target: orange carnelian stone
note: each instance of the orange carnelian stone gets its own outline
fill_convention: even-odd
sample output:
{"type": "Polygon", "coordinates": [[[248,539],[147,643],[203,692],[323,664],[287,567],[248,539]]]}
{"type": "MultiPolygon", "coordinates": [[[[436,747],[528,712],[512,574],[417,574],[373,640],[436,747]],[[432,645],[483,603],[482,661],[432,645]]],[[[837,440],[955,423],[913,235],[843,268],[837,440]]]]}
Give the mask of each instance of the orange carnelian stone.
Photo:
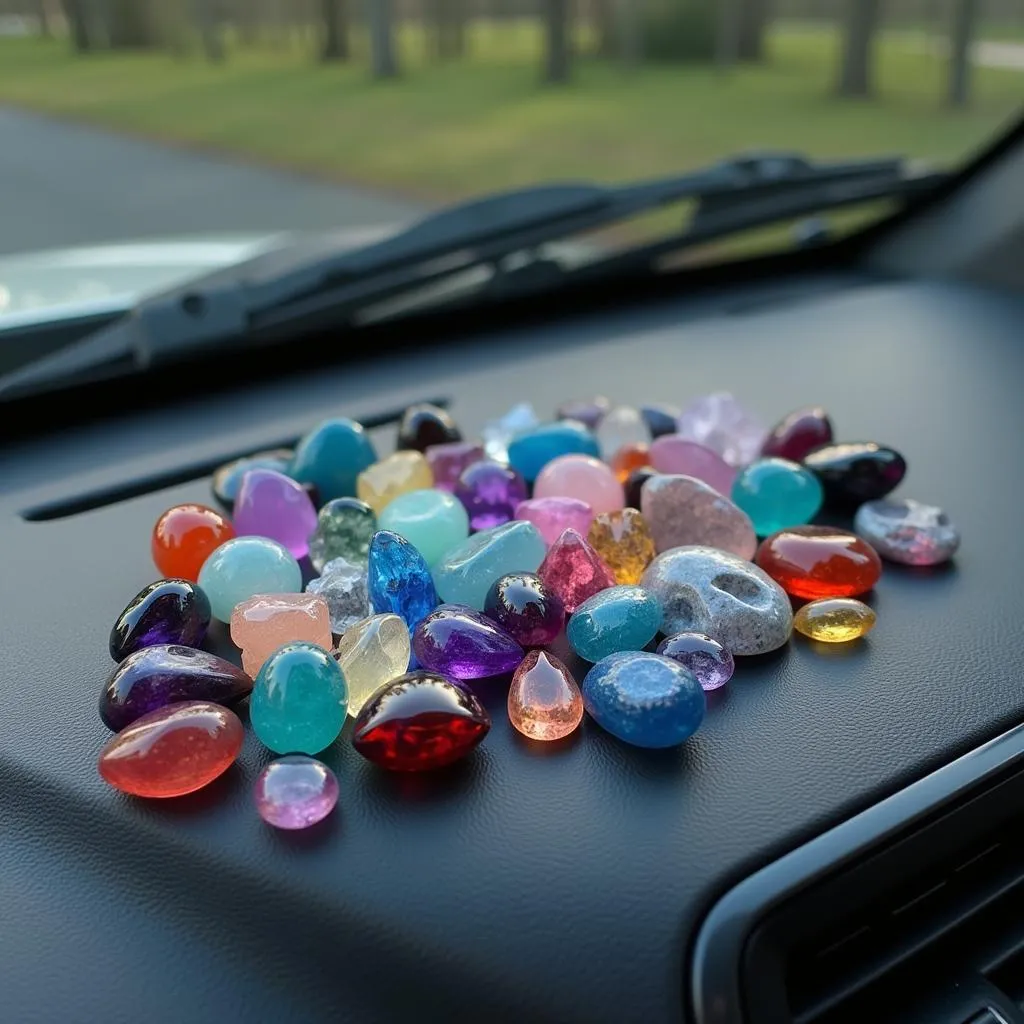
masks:
{"type": "Polygon", "coordinates": [[[870,591],[881,575],[881,561],[874,549],[864,540],[849,532],[825,526],[808,525],[783,529],[765,539],[758,548],[755,558],[756,563],[782,586],[787,593],[800,598],[813,599],[832,597],[851,597],[870,591]]]}
{"type": "Polygon", "coordinates": [[[645,444],[628,444],[621,447],[612,458],[610,462],[611,467],[621,483],[625,483],[634,470],[650,465],[649,447],[645,444]]]}
{"type": "Polygon", "coordinates": [[[170,508],[161,515],[154,527],[151,546],[154,563],[163,575],[197,581],[201,567],[212,551],[226,541],[235,537],[235,531],[230,521],[217,510],[198,504],[182,504],[170,508]]]}

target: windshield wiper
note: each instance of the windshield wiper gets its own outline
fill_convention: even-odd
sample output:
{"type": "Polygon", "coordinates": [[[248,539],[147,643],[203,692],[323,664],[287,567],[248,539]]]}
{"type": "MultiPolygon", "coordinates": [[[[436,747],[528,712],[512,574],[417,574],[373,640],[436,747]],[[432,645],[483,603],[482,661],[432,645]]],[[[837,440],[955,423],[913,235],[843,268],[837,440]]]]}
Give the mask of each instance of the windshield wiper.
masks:
{"type": "MultiPolygon", "coordinates": [[[[154,366],[232,344],[273,342],[319,326],[343,324],[364,308],[484,266],[497,272],[484,280],[492,292],[502,286],[502,262],[517,254],[536,254],[547,244],[685,200],[697,200],[697,210],[687,229],[648,245],[592,262],[574,272],[607,273],[623,259],[653,258],[662,252],[803,214],[874,199],[906,196],[935,186],[945,174],[916,172],[903,158],[817,164],[792,153],[739,157],[684,175],[620,186],[588,184],[548,185],[494,195],[439,211],[385,240],[348,252],[311,255],[302,247],[267,253],[142,302],[125,318],[72,345],[0,378],[0,399],[154,366]]],[[[528,274],[507,275],[521,289],[528,274]]]]}

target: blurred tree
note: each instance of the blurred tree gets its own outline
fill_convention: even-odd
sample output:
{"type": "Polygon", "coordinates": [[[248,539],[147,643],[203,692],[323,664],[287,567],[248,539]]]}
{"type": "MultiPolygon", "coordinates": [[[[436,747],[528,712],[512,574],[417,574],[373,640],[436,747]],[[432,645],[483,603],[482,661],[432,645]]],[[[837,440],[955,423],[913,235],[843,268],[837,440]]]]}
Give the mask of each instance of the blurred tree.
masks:
{"type": "Polygon", "coordinates": [[[846,97],[865,97],[872,94],[872,56],[874,40],[878,26],[881,0],[846,0],[843,50],[838,85],[839,94],[846,97]]]}
{"type": "Polygon", "coordinates": [[[614,0],[592,0],[590,7],[590,13],[594,31],[596,44],[595,48],[598,55],[604,57],[614,57],[621,49],[616,16],[617,12],[614,0]]]}
{"type": "Polygon", "coordinates": [[[640,64],[643,58],[643,28],[640,7],[641,0],[615,0],[615,29],[618,42],[618,49],[622,59],[627,66],[634,67],[640,64]]]}
{"type": "Polygon", "coordinates": [[[368,21],[371,57],[371,68],[373,76],[377,78],[390,78],[398,75],[398,67],[395,55],[393,32],[393,21],[391,0],[368,0],[368,21]]]}
{"type": "Polygon", "coordinates": [[[717,9],[715,45],[715,61],[721,68],[733,65],[737,60],[742,17],[742,0],[718,0],[717,9]]]}
{"type": "Polygon", "coordinates": [[[51,19],[52,15],[49,4],[49,0],[35,0],[36,13],[39,29],[39,35],[45,38],[50,38],[53,34],[51,19]]]}
{"type": "Polygon", "coordinates": [[[545,82],[557,84],[567,82],[570,74],[569,0],[542,0],[545,38],[544,70],[543,77],[545,82]]]}
{"type": "Polygon", "coordinates": [[[956,0],[953,7],[950,37],[950,61],[949,68],[948,101],[953,106],[965,106],[969,100],[970,84],[970,49],[976,25],[978,10],[977,0],[956,0]]]}
{"type": "Polygon", "coordinates": [[[320,56],[324,62],[347,61],[350,57],[346,0],[319,0],[322,20],[322,30],[320,56]]]}
{"type": "Polygon", "coordinates": [[[755,62],[762,60],[764,55],[764,35],[770,20],[770,9],[769,0],[741,0],[737,36],[737,56],[739,60],[755,62]]]}
{"type": "Polygon", "coordinates": [[[106,25],[108,45],[115,49],[138,49],[155,47],[159,42],[155,24],[154,12],[148,0],[104,0],[104,20],[106,25]]]}
{"type": "Polygon", "coordinates": [[[463,0],[425,0],[424,11],[432,53],[436,58],[444,60],[456,58],[463,55],[465,47],[465,9],[463,0]]]}
{"type": "Polygon", "coordinates": [[[89,14],[87,0],[63,0],[64,15],[68,25],[70,37],[75,50],[80,53],[88,52],[92,48],[89,27],[89,14]]]}
{"type": "MultiPolygon", "coordinates": [[[[197,26],[204,55],[211,63],[222,63],[225,58],[225,51],[223,35],[223,17],[219,0],[193,0],[193,14],[197,26]]],[[[168,0],[162,0],[165,4],[168,0]]]]}

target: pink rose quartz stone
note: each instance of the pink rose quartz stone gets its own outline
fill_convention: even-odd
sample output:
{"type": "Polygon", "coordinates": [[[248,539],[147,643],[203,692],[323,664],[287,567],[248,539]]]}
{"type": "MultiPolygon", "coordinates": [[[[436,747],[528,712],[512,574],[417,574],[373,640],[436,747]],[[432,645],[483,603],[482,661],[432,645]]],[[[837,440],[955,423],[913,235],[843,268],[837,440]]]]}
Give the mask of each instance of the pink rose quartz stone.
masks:
{"type": "Polygon", "coordinates": [[[729,496],[737,473],[723,458],[710,448],[674,433],[657,438],[650,446],[649,463],[659,474],[686,475],[703,481],[725,496],[729,496]]]}
{"type": "Polygon", "coordinates": [[[681,412],[677,422],[677,433],[685,438],[702,444],[718,453],[731,466],[740,467],[756,459],[767,436],[767,430],[728,392],[718,392],[695,400],[681,412]]]}
{"type": "Polygon", "coordinates": [[[619,510],[624,507],[624,493],[622,485],[611,468],[606,463],[590,456],[575,454],[557,457],[545,465],[534,483],[533,498],[562,497],[575,498],[588,504],[595,515],[602,512],[619,510]]]}
{"type": "Polygon", "coordinates": [[[316,594],[305,593],[299,594],[282,594],[256,595],[236,605],[230,620],[230,633],[233,643],[241,649],[243,670],[251,676],[255,676],[265,661],[278,647],[293,641],[304,641],[316,644],[328,651],[333,647],[328,605],[324,598],[316,594]]]}
{"type": "Polygon", "coordinates": [[[571,614],[586,600],[603,590],[615,585],[615,578],[612,571],[583,536],[571,528],[565,530],[549,549],[537,572],[542,581],[561,598],[567,613],[571,614]]]}
{"type": "Polygon", "coordinates": [[[576,498],[564,497],[529,498],[517,506],[515,518],[533,522],[547,545],[553,544],[565,529],[571,528],[583,536],[587,535],[594,518],[594,512],[590,505],[576,498]]]}

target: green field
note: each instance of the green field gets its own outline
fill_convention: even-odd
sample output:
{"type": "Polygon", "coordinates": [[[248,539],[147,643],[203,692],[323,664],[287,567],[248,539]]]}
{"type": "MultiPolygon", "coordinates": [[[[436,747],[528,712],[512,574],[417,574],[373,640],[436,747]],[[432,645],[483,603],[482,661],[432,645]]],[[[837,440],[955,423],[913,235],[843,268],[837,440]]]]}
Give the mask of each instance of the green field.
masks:
{"type": "Polygon", "coordinates": [[[540,35],[530,26],[474,25],[466,59],[446,65],[425,61],[421,37],[411,30],[401,37],[404,75],[394,82],[371,82],[362,59],[349,66],[320,67],[300,44],[284,52],[236,51],[223,67],[157,54],[72,56],[65,41],[0,40],[0,101],[185,144],[225,151],[430,201],[547,179],[580,177],[614,180],[686,169],[749,148],[792,148],[825,158],[899,152],[944,162],[958,159],[992,135],[1024,106],[1024,72],[977,68],[971,108],[953,112],[943,105],[945,62],[913,49],[898,32],[881,38],[878,50],[878,99],[844,102],[831,95],[839,38],[824,28],[779,28],[771,36],[767,63],[725,73],[700,65],[650,65],[632,74],[613,62],[580,57],[571,86],[544,88],[539,82],[540,35]]]}

